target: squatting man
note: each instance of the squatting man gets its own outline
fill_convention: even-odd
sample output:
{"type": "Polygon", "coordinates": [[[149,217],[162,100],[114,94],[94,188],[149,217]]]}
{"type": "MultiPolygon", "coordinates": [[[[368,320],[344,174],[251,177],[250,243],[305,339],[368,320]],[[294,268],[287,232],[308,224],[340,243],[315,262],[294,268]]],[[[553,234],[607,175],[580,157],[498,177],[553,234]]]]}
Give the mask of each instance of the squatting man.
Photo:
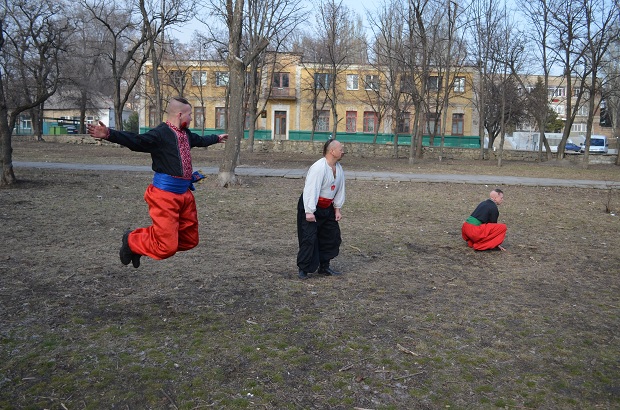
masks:
{"type": "Polygon", "coordinates": [[[506,236],[507,225],[498,222],[499,213],[498,206],[503,203],[504,195],[503,191],[497,188],[490,192],[488,199],[480,203],[462,225],[462,238],[467,242],[468,246],[478,251],[489,250],[497,250],[506,251],[502,244],[506,236]]]}

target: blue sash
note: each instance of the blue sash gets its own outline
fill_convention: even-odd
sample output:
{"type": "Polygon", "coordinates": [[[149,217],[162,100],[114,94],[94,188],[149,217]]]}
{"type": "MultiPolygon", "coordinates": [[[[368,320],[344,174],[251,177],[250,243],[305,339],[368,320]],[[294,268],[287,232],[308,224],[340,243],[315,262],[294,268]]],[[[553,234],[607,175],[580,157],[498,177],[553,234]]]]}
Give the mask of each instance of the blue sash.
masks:
{"type": "Polygon", "coordinates": [[[206,177],[198,171],[194,171],[191,179],[187,179],[171,176],[167,174],[155,172],[153,179],[153,185],[157,188],[173,193],[182,194],[188,190],[194,191],[195,189],[193,183],[201,180],[206,177]]]}
{"type": "Polygon", "coordinates": [[[189,189],[193,188],[192,184],[192,180],[175,177],[166,174],[155,172],[153,179],[153,185],[157,188],[166,191],[179,194],[183,194],[189,189]]]}

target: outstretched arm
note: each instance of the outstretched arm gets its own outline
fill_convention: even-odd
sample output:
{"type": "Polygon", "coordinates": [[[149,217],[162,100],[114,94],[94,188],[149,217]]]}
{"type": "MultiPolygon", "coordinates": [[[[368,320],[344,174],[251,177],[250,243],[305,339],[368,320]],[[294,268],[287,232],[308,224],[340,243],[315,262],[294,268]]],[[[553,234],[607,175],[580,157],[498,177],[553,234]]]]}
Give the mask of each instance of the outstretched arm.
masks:
{"type": "Polygon", "coordinates": [[[101,139],[107,139],[109,136],[109,130],[108,128],[103,122],[99,121],[98,125],[91,124],[87,124],[87,131],[89,135],[94,138],[101,139]]]}

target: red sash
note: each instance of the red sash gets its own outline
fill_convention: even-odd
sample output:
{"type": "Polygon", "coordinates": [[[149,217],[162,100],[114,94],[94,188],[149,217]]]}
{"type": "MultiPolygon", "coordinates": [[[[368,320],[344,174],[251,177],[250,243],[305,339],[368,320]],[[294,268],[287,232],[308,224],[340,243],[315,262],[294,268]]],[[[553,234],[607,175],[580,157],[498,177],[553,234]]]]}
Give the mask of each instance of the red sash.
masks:
{"type": "Polygon", "coordinates": [[[320,208],[328,208],[332,205],[333,201],[333,199],[323,198],[325,197],[319,197],[317,205],[320,208]]]}

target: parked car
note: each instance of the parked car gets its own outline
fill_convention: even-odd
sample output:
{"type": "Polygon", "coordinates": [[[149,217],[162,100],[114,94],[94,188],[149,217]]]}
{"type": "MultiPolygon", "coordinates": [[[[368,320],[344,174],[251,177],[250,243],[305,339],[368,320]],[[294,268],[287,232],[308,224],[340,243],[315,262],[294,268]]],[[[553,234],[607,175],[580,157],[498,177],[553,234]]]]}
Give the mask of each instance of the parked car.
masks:
{"type": "Polygon", "coordinates": [[[573,143],[567,142],[565,146],[565,151],[569,151],[578,153],[579,151],[580,153],[581,148],[580,146],[573,143]]]}
{"type": "Polygon", "coordinates": [[[67,127],[66,125],[67,133],[70,134],[77,134],[78,132],[77,127],[73,125],[68,125],[67,127]]]}
{"type": "MultiPolygon", "coordinates": [[[[608,144],[607,137],[602,135],[592,135],[590,141],[589,153],[599,153],[608,154],[608,144]]],[[[585,142],[581,146],[581,152],[585,152],[585,142]]]]}

